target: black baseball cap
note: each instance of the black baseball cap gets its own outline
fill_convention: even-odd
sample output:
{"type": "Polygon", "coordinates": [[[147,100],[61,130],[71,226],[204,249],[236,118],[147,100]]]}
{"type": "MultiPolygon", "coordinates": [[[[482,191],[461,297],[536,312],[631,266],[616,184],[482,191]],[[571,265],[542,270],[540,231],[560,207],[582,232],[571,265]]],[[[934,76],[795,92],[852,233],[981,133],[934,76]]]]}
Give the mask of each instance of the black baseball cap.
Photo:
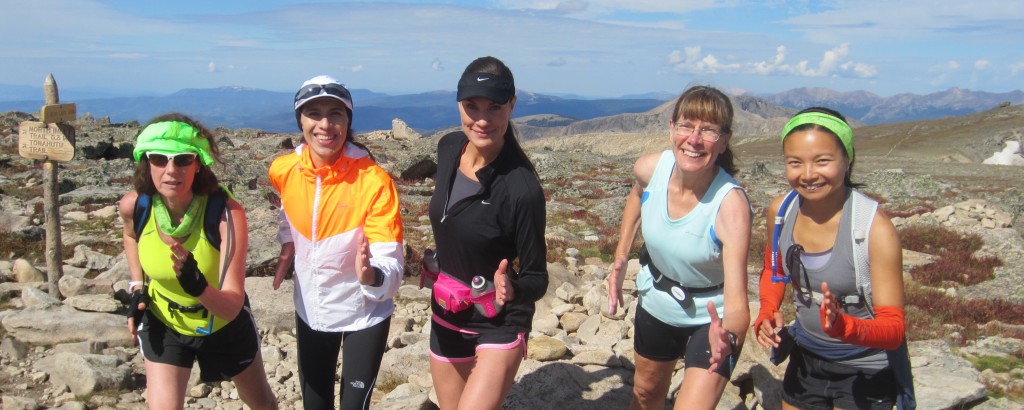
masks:
{"type": "Polygon", "coordinates": [[[498,104],[507,104],[515,95],[515,87],[513,78],[495,74],[478,72],[476,73],[466,73],[459,79],[457,94],[457,100],[461,101],[469,98],[478,97],[486,98],[498,104]]]}

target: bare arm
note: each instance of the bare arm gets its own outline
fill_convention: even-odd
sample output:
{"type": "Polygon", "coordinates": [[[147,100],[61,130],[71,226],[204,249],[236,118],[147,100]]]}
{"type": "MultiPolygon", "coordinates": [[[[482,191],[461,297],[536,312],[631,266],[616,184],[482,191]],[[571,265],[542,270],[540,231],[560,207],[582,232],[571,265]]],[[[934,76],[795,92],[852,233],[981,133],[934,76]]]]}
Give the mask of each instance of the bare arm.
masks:
{"type": "Polygon", "coordinates": [[[660,153],[642,155],[634,164],[634,175],[635,181],[630,192],[627,196],[621,219],[620,232],[620,237],[616,247],[613,263],[607,280],[609,297],[608,314],[615,315],[618,307],[623,306],[622,289],[629,254],[635,241],[636,235],[640,227],[642,195],[652,175],[657,163],[660,153]]]}
{"type": "Polygon", "coordinates": [[[723,322],[725,328],[738,336],[738,343],[742,344],[750,321],[749,307],[747,301],[747,263],[751,233],[751,209],[746,195],[740,189],[734,189],[724,199],[716,219],[715,228],[716,236],[722,241],[723,255],[725,308],[723,322]]]}
{"type": "MultiPolygon", "coordinates": [[[[210,286],[198,297],[199,301],[214,315],[229,321],[234,319],[241,309],[245,296],[244,284],[246,260],[248,245],[248,229],[245,211],[241,205],[232,199],[227,200],[227,209],[231,215],[231,222],[230,241],[227,220],[222,217],[219,229],[221,230],[220,269],[223,270],[226,263],[227,269],[220,289],[210,286]]],[[[217,275],[221,276],[221,271],[217,271],[217,275]]]]}

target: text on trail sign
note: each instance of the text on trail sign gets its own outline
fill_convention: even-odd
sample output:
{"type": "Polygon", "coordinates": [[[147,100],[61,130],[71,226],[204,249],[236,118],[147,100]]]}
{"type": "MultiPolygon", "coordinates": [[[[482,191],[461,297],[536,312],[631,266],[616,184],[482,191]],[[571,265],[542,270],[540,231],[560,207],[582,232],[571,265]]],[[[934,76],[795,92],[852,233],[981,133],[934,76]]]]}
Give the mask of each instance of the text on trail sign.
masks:
{"type": "Polygon", "coordinates": [[[20,155],[25,158],[63,162],[72,160],[75,153],[75,131],[73,126],[62,124],[46,124],[42,122],[30,121],[23,121],[19,127],[19,138],[18,143],[20,155]]]}

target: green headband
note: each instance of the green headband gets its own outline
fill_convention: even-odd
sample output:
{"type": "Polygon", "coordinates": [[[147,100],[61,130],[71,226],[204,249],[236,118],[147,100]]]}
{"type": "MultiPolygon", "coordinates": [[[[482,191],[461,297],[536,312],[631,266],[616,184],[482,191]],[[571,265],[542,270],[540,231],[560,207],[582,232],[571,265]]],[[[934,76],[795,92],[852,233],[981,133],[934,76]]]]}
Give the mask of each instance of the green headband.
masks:
{"type": "Polygon", "coordinates": [[[148,125],[138,136],[133,154],[135,162],[140,162],[145,153],[151,151],[163,153],[171,153],[192,152],[197,154],[203,165],[211,166],[215,161],[210,151],[210,144],[208,140],[200,137],[197,129],[191,125],[180,121],[165,121],[148,125]]]}
{"type": "Polygon", "coordinates": [[[805,112],[795,116],[787,122],[782,131],[781,136],[783,142],[787,135],[796,127],[807,124],[814,124],[822,126],[829,130],[839,138],[852,164],[854,159],[853,132],[848,124],[835,116],[819,112],[805,112]]]}

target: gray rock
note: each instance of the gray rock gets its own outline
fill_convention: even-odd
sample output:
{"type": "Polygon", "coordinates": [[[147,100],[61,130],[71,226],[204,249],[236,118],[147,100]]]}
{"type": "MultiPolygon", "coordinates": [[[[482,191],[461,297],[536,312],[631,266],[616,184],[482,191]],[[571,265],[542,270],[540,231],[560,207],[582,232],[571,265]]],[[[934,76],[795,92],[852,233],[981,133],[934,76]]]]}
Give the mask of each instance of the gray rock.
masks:
{"type": "Polygon", "coordinates": [[[60,300],[37,288],[33,287],[26,287],[22,289],[21,296],[21,300],[24,306],[28,309],[44,309],[50,307],[57,306],[61,304],[60,300]]]}
{"type": "Polygon", "coordinates": [[[38,401],[35,399],[21,396],[9,395],[3,395],[0,399],[3,404],[3,410],[35,410],[40,408],[38,401]]]}
{"type": "Polygon", "coordinates": [[[81,312],[69,306],[21,311],[4,317],[1,324],[7,333],[18,339],[30,344],[55,344],[87,340],[107,343],[111,345],[129,345],[133,343],[128,332],[124,316],[104,313],[81,312]]]}
{"type": "Polygon", "coordinates": [[[75,395],[80,397],[94,393],[98,391],[125,388],[130,387],[130,368],[115,357],[99,355],[83,355],[67,352],[59,352],[36,361],[35,367],[50,374],[52,382],[66,384],[75,395]]]}
{"type": "Polygon", "coordinates": [[[561,328],[570,333],[577,332],[581,325],[590,317],[585,314],[578,312],[566,312],[559,319],[561,326],[561,328]]]}
{"type": "Polygon", "coordinates": [[[67,264],[92,270],[107,270],[112,266],[116,258],[99,252],[94,251],[85,245],[79,245],[74,248],[74,255],[69,259],[64,261],[67,264]]]}
{"type": "Polygon", "coordinates": [[[435,408],[429,397],[428,391],[422,389],[415,384],[411,383],[404,383],[386,394],[381,402],[374,408],[399,410],[414,409],[423,409],[423,410],[435,408]]]}
{"type": "Polygon", "coordinates": [[[78,295],[67,298],[64,302],[67,305],[79,310],[87,312],[94,312],[115,313],[122,307],[121,303],[115,300],[109,292],[105,294],[98,294],[78,295]]]}
{"type": "Polygon", "coordinates": [[[294,284],[293,280],[285,280],[277,290],[273,290],[273,277],[248,277],[245,284],[247,296],[248,295],[254,318],[259,328],[272,333],[276,333],[283,330],[292,330],[295,326],[295,309],[293,300],[294,284]]]}
{"type": "Polygon", "coordinates": [[[9,358],[16,360],[24,359],[28,354],[28,346],[24,343],[14,338],[6,337],[0,344],[0,353],[9,358]]]}
{"type": "Polygon", "coordinates": [[[58,288],[63,296],[66,298],[82,295],[92,295],[96,296],[103,295],[111,296],[114,283],[109,279],[88,279],[65,275],[58,280],[58,288]]]}

